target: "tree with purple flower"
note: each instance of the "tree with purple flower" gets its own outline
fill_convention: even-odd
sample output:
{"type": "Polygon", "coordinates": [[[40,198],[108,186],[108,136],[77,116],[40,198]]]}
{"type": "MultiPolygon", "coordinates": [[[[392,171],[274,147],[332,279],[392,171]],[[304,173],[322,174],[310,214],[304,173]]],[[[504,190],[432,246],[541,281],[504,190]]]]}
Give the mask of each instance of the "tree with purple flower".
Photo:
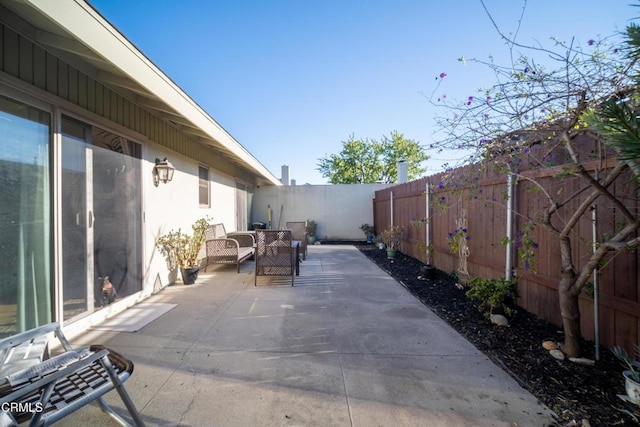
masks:
{"type": "MultiPolygon", "coordinates": [[[[502,32],[492,20],[499,37],[506,42],[512,61],[505,65],[495,63],[494,58],[466,60],[489,68],[496,76],[495,83],[477,91],[483,96],[469,96],[457,101],[431,98],[430,102],[444,111],[435,120],[441,137],[434,143],[435,149],[470,154],[459,164],[472,164],[477,176],[488,171],[512,177],[515,182],[526,182],[541,202],[535,205],[521,204],[529,210],[514,211],[520,226],[512,241],[504,242],[514,246],[518,254],[520,268],[534,272],[539,248],[534,236],[544,232],[549,244],[556,245],[560,254],[559,303],[565,339],[563,350],[570,356],[580,356],[581,350],[580,307],[578,297],[606,258],[621,251],[634,250],[640,246],[640,213],[628,200],[616,198],[610,188],[616,183],[625,182],[625,174],[640,179],[639,113],[636,106],[640,104],[639,86],[640,64],[640,27],[630,23],[626,34],[628,49],[622,49],[619,36],[588,40],[584,49],[573,40],[566,42],[552,38],[553,46],[547,47],[540,44],[527,45],[502,32]],[[581,242],[591,242],[592,238],[580,224],[590,220],[591,208],[596,202],[615,207],[619,221],[615,231],[601,238],[591,253],[581,253],[580,259],[573,253],[581,242]],[[563,182],[552,189],[542,178],[551,165],[563,182]],[[598,150],[582,151],[579,142],[587,138],[598,138],[598,150]]],[[[458,248],[463,230],[458,226],[449,236],[450,247],[458,248]]],[[[443,182],[453,183],[459,171],[455,170],[445,175],[443,182]]],[[[457,83],[448,78],[444,84],[440,78],[438,86],[457,83]]],[[[457,179],[468,188],[474,182],[457,179]]]]}

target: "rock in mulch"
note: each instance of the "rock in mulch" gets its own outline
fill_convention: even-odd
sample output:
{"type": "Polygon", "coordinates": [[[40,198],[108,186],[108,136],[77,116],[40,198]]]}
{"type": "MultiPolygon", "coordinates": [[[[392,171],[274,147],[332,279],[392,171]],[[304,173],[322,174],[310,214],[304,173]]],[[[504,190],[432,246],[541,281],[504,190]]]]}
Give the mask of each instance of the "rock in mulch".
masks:
{"type": "Polygon", "coordinates": [[[554,350],[558,350],[558,346],[555,342],[551,341],[545,341],[542,343],[542,347],[545,349],[549,351],[554,350]]]}
{"type": "Polygon", "coordinates": [[[563,352],[559,350],[555,349],[557,350],[553,350],[549,351],[550,355],[556,359],[561,361],[565,359],[565,356],[563,352]]]}
{"type": "Polygon", "coordinates": [[[490,315],[490,321],[495,324],[499,326],[505,326],[505,327],[509,326],[509,322],[507,318],[505,316],[497,314],[494,314],[490,315]]]}

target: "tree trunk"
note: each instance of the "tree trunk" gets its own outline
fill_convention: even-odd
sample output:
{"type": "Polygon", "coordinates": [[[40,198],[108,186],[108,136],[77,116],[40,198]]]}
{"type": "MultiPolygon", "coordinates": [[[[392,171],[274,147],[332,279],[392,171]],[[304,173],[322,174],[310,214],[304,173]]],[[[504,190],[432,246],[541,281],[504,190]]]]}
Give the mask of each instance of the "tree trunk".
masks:
{"type": "Polygon", "coordinates": [[[562,350],[570,357],[579,357],[581,352],[580,344],[581,336],[579,301],[579,296],[580,292],[575,291],[575,285],[577,277],[572,262],[571,240],[565,237],[560,239],[561,259],[562,270],[559,286],[559,302],[565,338],[562,350]]]}
{"type": "Polygon", "coordinates": [[[581,336],[580,320],[579,301],[579,297],[571,291],[571,286],[573,281],[569,278],[562,277],[560,282],[559,291],[559,301],[564,333],[565,337],[562,349],[569,357],[579,357],[581,352],[580,344],[581,336]]]}

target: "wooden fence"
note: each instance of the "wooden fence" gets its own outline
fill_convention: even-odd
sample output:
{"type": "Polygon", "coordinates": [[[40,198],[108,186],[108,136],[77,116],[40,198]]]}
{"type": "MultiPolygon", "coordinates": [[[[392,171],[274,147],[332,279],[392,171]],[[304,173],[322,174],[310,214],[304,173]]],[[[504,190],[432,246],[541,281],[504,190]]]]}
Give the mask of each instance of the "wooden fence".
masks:
{"type": "MultiPolygon", "coordinates": [[[[401,251],[425,262],[426,223],[420,220],[427,218],[426,205],[426,189],[431,186],[430,233],[432,262],[437,268],[446,272],[460,271],[461,256],[451,253],[448,237],[460,226],[466,227],[468,238],[466,268],[470,277],[494,278],[505,277],[506,251],[504,240],[507,235],[507,177],[494,170],[483,172],[482,176],[473,176],[473,167],[465,167],[452,172],[459,177],[468,177],[466,182],[453,187],[442,183],[446,174],[439,174],[376,191],[373,204],[375,229],[380,233],[392,224],[404,228],[401,251]]],[[[622,345],[630,349],[633,343],[640,343],[640,297],[639,257],[637,251],[619,253],[606,259],[598,274],[600,342],[603,347],[622,345]]],[[[535,252],[535,272],[527,268],[519,257],[517,248],[513,249],[513,270],[518,279],[518,305],[540,317],[560,326],[561,320],[558,299],[558,287],[560,276],[560,249],[558,241],[547,229],[539,224],[530,234],[538,246],[535,252]]],[[[555,165],[542,170],[531,170],[525,173],[533,174],[545,190],[555,195],[565,193],[576,197],[557,214],[558,226],[572,214],[586,195],[584,178],[563,175],[561,166],[555,165]]],[[[514,184],[513,199],[516,213],[513,217],[513,230],[521,230],[528,218],[537,218],[545,204],[544,194],[529,181],[521,179],[514,184]]],[[[592,253],[593,231],[592,212],[582,218],[572,234],[574,263],[579,269],[592,253]]],[[[600,198],[596,203],[595,215],[598,240],[615,232],[619,224],[620,214],[611,203],[600,198]]],[[[637,185],[627,175],[618,179],[612,186],[612,191],[635,216],[639,214],[637,185]]],[[[588,288],[580,295],[581,325],[583,337],[594,340],[594,310],[593,287],[588,288]]],[[[607,170],[616,162],[602,158],[587,163],[588,170],[607,170]]],[[[588,145],[582,149],[593,152],[588,145]]]]}

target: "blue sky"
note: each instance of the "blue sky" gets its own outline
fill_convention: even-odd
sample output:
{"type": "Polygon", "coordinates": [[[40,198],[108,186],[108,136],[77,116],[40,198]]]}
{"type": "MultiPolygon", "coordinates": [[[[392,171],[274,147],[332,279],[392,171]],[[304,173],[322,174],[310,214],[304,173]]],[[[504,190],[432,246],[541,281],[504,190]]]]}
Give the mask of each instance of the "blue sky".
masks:
{"type": "MultiPolygon", "coordinates": [[[[396,130],[427,147],[433,140],[435,131],[434,109],[425,99],[436,87],[436,77],[444,71],[447,75],[438,91],[447,94],[448,100],[463,99],[494,83],[491,74],[482,66],[458,61],[459,57],[486,59],[492,54],[501,64],[507,64],[506,47],[494,29],[479,0],[436,1],[428,0],[262,0],[180,0],[90,0],[91,4],[275,175],[280,177],[282,164],[290,165],[290,177],[298,183],[325,184],[326,180],[316,169],[319,158],[339,152],[350,135],[360,138],[378,139],[396,130]]],[[[574,37],[578,44],[586,46],[588,40],[622,31],[640,9],[630,6],[633,0],[528,0],[518,35],[519,42],[551,47],[551,35],[567,41],[574,37]]],[[[502,31],[509,34],[515,31],[525,2],[517,0],[486,0],[485,4],[502,31]]],[[[427,162],[427,175],[441,171],[447,155],[428,153],[433,158],[427,162]]]]}

